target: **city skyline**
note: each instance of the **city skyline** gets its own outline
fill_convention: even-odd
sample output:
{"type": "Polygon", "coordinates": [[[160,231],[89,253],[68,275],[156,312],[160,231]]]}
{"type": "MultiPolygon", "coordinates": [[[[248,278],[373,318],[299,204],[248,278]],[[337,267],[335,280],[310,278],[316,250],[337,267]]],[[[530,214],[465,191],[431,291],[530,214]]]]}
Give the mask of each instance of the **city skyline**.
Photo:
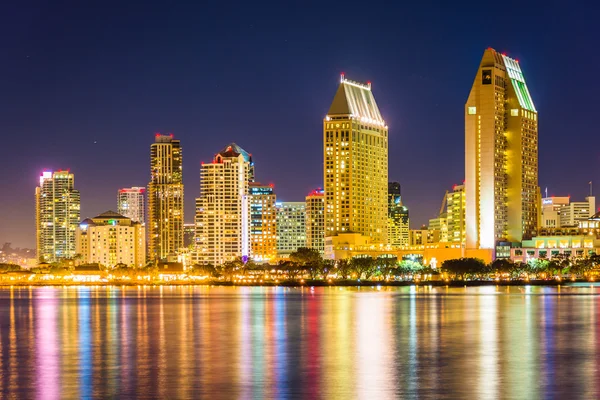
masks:
{"type": "MultiPolygon", "coordinates": [[[[108,36],[105,48],[93,37],[67,41],[66,46],[55,49],[64,37],[46,24],[39,27],[30,39],[11,23],[6,25],[20,44],[8,50],[10,61],[0,68],[13,79],[6,83],[2,120],[4,131],[25,138],[36,145],[16,147],[0,161],[1,166],[11,171],[1,185],[0,240],[12,242],[14,246],[34,246],[31,190],[41,170],[68,168],[77,175],[82,201],[81,218],[91,217],[113,207],[116,188],[147,185],[147,146],[154,131],[173,132],[187,149],[184,165],[188,199],[196,198],[199,162],[211,158],[212,149],[234,141],[253,152],[260,161],[259,173],[264,184],[274,183],[279,200],[299,201],[315,187],[322,186],[321,123],[341,71],[359,81],[372,81],[380,109],[390,127],[390,147],[389,180],[402,182],[404,203],[410,208],[413,228],[436,216],[440,196],[454,184],[463,182],[464,122],[461,114],[483,49],[491,46],[519,60],[527,74],[528,85],[540,114],[540,188],[549,187],[550,195],[570,195],[575,200],[583,200],[588,192],[587,181],[594,181],[599,157],[593,152],[599,145],[592,125],[594,86],[579,84],[598,55],[591,54],[592,61],[579,62],[591,35],[576,41],[588,22],[583,9],[569,8],[570,20],[546,33],[546,40],[541,43],[527,33],[548,24],[541,14],[519,27],[515,18],[512,32],[454,31],[444,38],[434,38],[437,32],[460,26],[462,5],[445,17],[433,16],[440,24],[418,43],[411,43],[408,32],[419,32],[419,21],[432,16],[416,5],[414,21],[380,33],[346,31],[344,41],[334,50],[317,40],[341,27],[337,21],[304,39],[295,32],[301,19],[315,20],[301,12],[276,33],[267,27],[267,20],[250,10],[252,21],[233,28],[231,35],[238,39],[240,32],[251,32],[238,46],[249,49],[268,38],[272,57],[264,60],[243,50],[247,64],[220,55],[205,68],[198,70],[198,56],[183,57],[197,40],[208,54],[220,54],[219,46],[229,46],[237,42],[229,36],[210,46],[194,34],[180,49],[168,47],[185,32],[194,32],[186,23],[179,31],[172,23],[149,35],[152,40],[167,34],[158,47],[167,57],[150,57],[156,53],[138,46],[133,61],[120,51],[119,40],[126,45],[139,44],[139,38],[108,36]],[[294,54],[301,55],[314,47],[315,60],[273,69],[270,65],[294,54]],[[561,162],[556,162],[557,155],[577,161],[582,174],[573,178],[561,162]],[[575,144],[584,143],[565,152],[560,139],[567,133],[575,144]],[[47,33],[48,49],[32,46],[34,40],[47,33]],[[67,55],[73,62],[51,80],[67,55]],[[348,47],[364,50],[364,57],[349,56],[348,47]],[[236,110],[237,121],[221,123],[231,110],[236,110]],[[438,58],[446,59],[443,70],[431,61],[438,58]],[[550,53],[561,53],[551,64],[546,61],[550,53]],[[261,91],[269,91],[269,96],[249,97],[261,91]],[[102,164],[107,154],[111,154],[111,164],[102,164]]],[[[75,9],[56,17],[68,33],[87,30],[72,18],[79,10],[75,9]]],[[[494,12],[485,24],[507,20],[509,10],[494,12]]],[[[186,222],[191,222],[194,201],[186,201],[186,222]]],[[[471,11],[480,16],[489,15],[489,7],[471,11]]],[[[142,10],[142,15],[157,18],[157,11],[142,10]]],[[[97,20],[104,23],[114,17],[103,13],[97,20]]],[[[525,4],[524,16],[533,7],[525,4]]]]}

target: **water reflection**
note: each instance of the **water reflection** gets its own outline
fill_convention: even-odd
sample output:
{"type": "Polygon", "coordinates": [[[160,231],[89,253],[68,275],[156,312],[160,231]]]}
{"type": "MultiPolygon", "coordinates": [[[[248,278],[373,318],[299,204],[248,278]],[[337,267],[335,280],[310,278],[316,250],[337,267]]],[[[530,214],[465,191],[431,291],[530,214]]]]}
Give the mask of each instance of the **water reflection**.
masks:
{"type": "Polygon", "coordinates": [[[0,288],[0,398],[39,398],[134,397],[142,393],[162,398],[379,398],[598,398],[600,355],[596,348],[600,332],[600,288],[513,288],[497,287],[453,289],[417,286],[401,288],[282,288],[140,287],[0,288]]]}

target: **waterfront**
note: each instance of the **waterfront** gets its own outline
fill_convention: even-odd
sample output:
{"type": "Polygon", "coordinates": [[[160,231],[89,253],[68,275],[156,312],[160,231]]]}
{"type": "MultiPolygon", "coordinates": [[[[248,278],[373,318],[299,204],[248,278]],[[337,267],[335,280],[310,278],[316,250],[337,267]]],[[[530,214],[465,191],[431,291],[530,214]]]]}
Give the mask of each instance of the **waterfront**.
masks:
{"type": "Polygon", "coordinates": [[[576,287],[477,287],[461,288],[427,287],[319,288],[170,286],[154,287],[25,287],[0,289],[0,397],[36,398],[142,397],[159,398],[399,398],[599,398],[600,356],[596,349],[600,338],[600,287],[583,285],[576,287]]]}

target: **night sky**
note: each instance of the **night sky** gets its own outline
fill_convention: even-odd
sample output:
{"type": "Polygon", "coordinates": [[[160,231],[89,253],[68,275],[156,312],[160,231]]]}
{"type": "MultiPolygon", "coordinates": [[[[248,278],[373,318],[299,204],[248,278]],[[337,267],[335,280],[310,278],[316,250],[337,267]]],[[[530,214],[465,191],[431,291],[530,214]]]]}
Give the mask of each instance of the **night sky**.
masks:
{"type": "Polygon", "coordinates": [[[484,49],[491,46],[519,60],[539,115],[540,186],[552,195],[568,195],[582,200],[592,179],[600,190],[598,173],[600,136],[596,124],[599,101],[598,7],[595,3],[541,2],[388,2],[273,2],[222,2],[173,5],[167,1],[124,6],[120,2],[56,1],[16,1],[0,5],[0,130],[2,137],[0,160],[0,244],[8,240],[15,246],[35,246],[34,191],[41,169],[71,169],[82,198],[82,219],[116,207],[117,188],[146,185],[149,179],[149,155],[155,132],[174,133],[183,146],[186,222],[193,222],[194,200],[199,194],[199,165],[231,141],[253,154],[259,182],[274,183],[279,201],[301,201],[311,189],[322,186],[322,122],[335,93],[342,70],[348,79],[372,82],[374,95],[389,126],[389,179],[401,182],[404,201],[410,210],[413,229],[438,214],[444,192],[464,179],[464,125],[463,108],[484,49]]]}

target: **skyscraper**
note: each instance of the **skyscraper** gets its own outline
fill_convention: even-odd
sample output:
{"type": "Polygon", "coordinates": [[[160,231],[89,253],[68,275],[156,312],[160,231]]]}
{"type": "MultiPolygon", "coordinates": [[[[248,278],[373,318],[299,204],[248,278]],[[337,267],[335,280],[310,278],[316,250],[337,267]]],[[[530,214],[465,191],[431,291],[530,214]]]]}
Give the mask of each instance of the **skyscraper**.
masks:
{"type": "Polygon", "coordinates": [[[403,205],[401,198],[401,185],[397,182],[389,182],[388,187],[388,243],[392,246],[407,246],[410,244],[409,231],[409,212],[407,207],[403,205]]]}
{"type": "Polygon", "coordinates": [[[253,175],[253,164],[251,155],[234,143],[231,143],[214,156],[212,163],[202,163],[200,173],[200,197],[196,199],[196,262],[204,264],[220,265],[227,261],[231,261],[238,257],[248,257],[250,253],[250,245],[249,232],[250,216],[249,183],[253,175]]]}
{"type": "Polygon", "coordinates": [[[452,191],[447,193],[447,214],[448,236],[448,241],[456,244],[460,244],[462,248],[465,244],[465,194],[464,185],[454,185],[452,191]]]}
{"type": "Polygon", "coordinates": [[[277,251],[279,256],[283,258],[287,257],[293,252],[302,247],[306,247],[306,215],[304,202],[276,202],[277,212],[277,251]]]}
{"type": "Polygon", "coordinates": [[[323,124],[324,134],[325,233],[328,237],[342,233],[353,232],[368,236],[375,243],[386,244],[387,240],[388,128],[380,113],[372,93],[370,83],[364,84],[348,80],[342,75],[340,84],[323,124]]]}
{"type": "Polygon", "coordinates": [[[322,255],[324,254],[325,217],[324,212],[324,189],[315,189],[305,199],[305,203],[306,217],[305,221],[306,225],[306,247],[316,250],[322,255]]]}
{"type": "Polygon", "coordinates": [[[38,261],[53,262],[74,257],[76,253],[76,231],[80,218],[80,192],[74,189],[74,175],[68,171],[59,170],[55,172],[45,170],[41,175],[35,192],[36,206],[36,227],[37,255],[38,261]]]}
{"type": "Polygon", "coordinates": [[[251,255],[254,261],[259,262],[267,262],[274,261],[277,255],[276,206],[276,196],[273,189],[273,185],[265,185],[255,182],[251,182],[249,186],[250,200],[250,231],[251,255]]]}
{"type": "Polygon", "coordinates": [[[518,61],[497,52],[489,47],[484,53],[468,99],[465,105],[465,144],[466,248],[493,249],[499,239],[515,242],[530,238],[536,228],[539,198],[538,177],[538,115],[528,89],[518,61]]]}
{"type": "Polygon", "coordinates": [[[151,180],[148,186],[148,240],[149,260],[163,259],[176,254],[183,245],[184,199],[184,186],[182,182],[182,151],[179,140],[173,139],[173,135],[166,135],[156,134],[155,141],[151,146],[151,180]]]}
{"type": "Polygon", "coordinates": [[[133,187],[129,188],[123,188],[118,190],[118,212],[119,214],[128,218],[135,222],[145,223],[145,203],[144,198],[146,189],[143,187],[133,187]]]}

